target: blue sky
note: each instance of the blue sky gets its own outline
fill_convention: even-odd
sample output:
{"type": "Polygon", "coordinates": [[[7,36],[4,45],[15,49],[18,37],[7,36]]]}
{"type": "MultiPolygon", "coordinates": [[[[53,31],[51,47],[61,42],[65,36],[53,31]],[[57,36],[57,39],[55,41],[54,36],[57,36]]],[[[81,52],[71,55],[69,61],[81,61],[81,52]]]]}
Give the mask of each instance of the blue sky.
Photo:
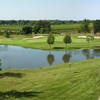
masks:
{"type": "Polygon", "coordinates": [[[83,20],[84,18],[89,19],[100,19],[100,0],[0,0],[0,20],[36,20],[45,19],[49,20],[49,19],[53,20],[57,19],[62,20],[83,20]]]}

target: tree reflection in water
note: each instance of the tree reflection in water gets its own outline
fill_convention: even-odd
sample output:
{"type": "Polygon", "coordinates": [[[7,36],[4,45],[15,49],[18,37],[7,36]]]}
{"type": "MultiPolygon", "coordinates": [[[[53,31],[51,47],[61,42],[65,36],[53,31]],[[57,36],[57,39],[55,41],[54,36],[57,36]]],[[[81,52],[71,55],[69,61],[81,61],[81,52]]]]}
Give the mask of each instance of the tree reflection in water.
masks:
{"type": "Polygon", "coordinates": [[[100,57],[100,49],[94,49],[93,51],[93,55],[97,57],[100,57]]]}
{"type": "Polygon", "coordinates": [[[49,65],[52,65],[55,59],[53,54],[51,54],[51,49],[50,52],[47,57],[47,62],[48,60],[49,65]]]}
{"type": "Polygon", "coordinates": [[[1,60],[0,58],[0,70],[2,70],[1,65],[2,65],[1,60]]]}
{"type": "Polygon", "coordinates": [[[69,51],[68,54],[65,50],[65,53],[62,58],[63,62],[66,63],[70,61],[71,55],[69,51]]]}
{"type": "Polygon", "coordinates": [[[85,57],[86,55],[86,59],[94,58],[93,52],[89,51],[91,50],[86,49],[82,50],[82,51],[84,55],[85,57]]]}

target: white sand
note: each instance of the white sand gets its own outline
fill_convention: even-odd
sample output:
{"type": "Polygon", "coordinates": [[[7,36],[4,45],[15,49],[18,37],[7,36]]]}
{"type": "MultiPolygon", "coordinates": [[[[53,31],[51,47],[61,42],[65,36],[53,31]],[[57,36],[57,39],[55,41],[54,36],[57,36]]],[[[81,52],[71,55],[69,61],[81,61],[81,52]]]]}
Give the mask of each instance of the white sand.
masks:
{"type": "Polygon", "coordinates": [[[46,37],[44,36],[36,36],[32,38],[37,38],[35,39],[46,37]]]}
{"type": "MultiPolygon", "coordinates": [[[[86,38],[88,36],[77,36],[77,38],[86,38]]],[[[96,37],[97,36],[93,37],[96,39],[100,39],[100,36],[96,37]]]]}
{"type": "Polygon", "coordinates": [[[77,36],[77,38],[86,38],[86,36],[77,36]]]}

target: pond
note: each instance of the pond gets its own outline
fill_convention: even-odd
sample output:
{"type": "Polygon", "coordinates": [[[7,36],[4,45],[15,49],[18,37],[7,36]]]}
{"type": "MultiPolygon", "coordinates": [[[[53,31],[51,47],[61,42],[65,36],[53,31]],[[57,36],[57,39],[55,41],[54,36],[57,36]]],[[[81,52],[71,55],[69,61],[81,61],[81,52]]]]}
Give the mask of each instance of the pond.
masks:
{"type": "Polygon", "coordinates": [[[16,69],[35,68],[39,68],[47,66],[49,66],[53,65],[66,63],[71,62],[77,62],[82,60],[86,60],[92,58],[92,59],[95,58],[100,58],[100,49],[96,49],[92,50],[93,49],[87,50],[89,49],[81,50],[77,50],[61,51],[55,51],[43,50],[33,49],[29,49],[17,46],[0,45],[0,68],[3,69],[16,69]]]}

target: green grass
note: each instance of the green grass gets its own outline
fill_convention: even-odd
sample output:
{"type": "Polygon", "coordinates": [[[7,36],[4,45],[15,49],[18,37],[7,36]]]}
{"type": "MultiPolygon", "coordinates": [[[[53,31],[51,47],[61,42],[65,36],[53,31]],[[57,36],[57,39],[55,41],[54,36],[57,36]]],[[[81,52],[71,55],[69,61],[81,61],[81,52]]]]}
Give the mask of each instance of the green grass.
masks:
{"type": "Polygon", "coordinates": [[[70,63],[47,68],[38,69],[34,70],[30,69],[24,70],[8,70],[0,71],[0,100],[98,100],[98,99],[100,96],[100,59],[91,59],[87,61],[85,61],[74,63],[70,63]]]}
{"type": "MultiPolygon", "coordinates": [[[[91,59],[87,61],[84,61],[75,63],[71,63],[60,65],[55,66],[47,68],[43,68],[35,70],[31,69],[15,70],[6,70],[0,71],[0,100],[98,100],[98,99],[100,96],[100,59],[91,59]]],[[[47,36],[43,38],[37,39],[33,39],[32,36],[20,36],[22,35],[14,36],[13,34],[12,38],[8,38],[0,37],[0,44],[7,45],[15,45],[24,47],[29,48],[48,49],[50,49],[48,44],[47,43],[47,36]]],[[[68,44],[68,49],[74,49],[93,48],[100,48],[100,39],[95,39],[93,42],[87,43],[86,39],[78,39],[77,36],[72,34],[72,41],[74,41],[70,44],[68,44]]],[[[64,45],[63,40],[64,36],[58,35],[54,35],[55,37],[55,42],[53,46],[52,44],[52,48],[63,48],[65,47],[65,43],[64,45]]],[[[0,30],[8,29],[13,30],[17,30],[21,29],[21,26],[12,26],[6,27],[0,26],[0,30]]],[[[56,31],[60,31],[66,30],[66,27],[67,26],[52,26],[55,32],[56,31]]],[[[74,26],[69,26],[68,25],[67,28],[70,29],[74,26]]],[[[75,25],[74,27],[75,29],[79,27],[75,25]]]]}
{"type": "MultiPolygon", "coordinates": [[[[43,38],[35,39],[31,36],[14,36],[11,38],[6,38],[0,37],[0,44],[3,45],[1,44],[6,45],[15,45],[24,47],[29,48],[45,49],[50,49],[49,45],[47,43],[47,36],[46,36],[43,38]]],[[[86,40],[87,39],[79,39],[78,40],[77,35],[72,35],[72,43],[70,44],[68,44],[68,49],[76,49],[91,48],[100,48],[100,39],[94,39],[94,41],[89,43],[89,46],[88,44],[86,40]]],[[[55,37],[55,42],[52,46],[52,48],[65,48],[65,43],[64,45],[63,40],[64,36],[58,35],[54,35],[55,37]]]]}
{"type": "Polygon", "coordinates": [[[60,29],[58,30],[63,29],[65,30],[66,29],[73,29],[71,28],[76,29],[80,27],[80,24],[66,24],[68,25],[65,24],[63,25],[52,25],[51,28],[54,29],[60,29]]]}
{"type": "MultiPolygon", "coordinates": [[[[70,33],[68,32],[75,33],[79,30],[81,24],[77,24],[79,23],[75,24],[69,24],[55,25],[51,25],[52,31],[52,33],[58,33],[67,32],[70,33]]],[[[15,33],[18,32],[19,32],[23,29],[21,28],[25,25],[0,25],[0,30],[1,32],[6,30],[10,30],[15,33]]],[[[92,30],[93,26],[92,23],[90,23],[90,27],[92,30]]],[[[32,27],[34,27],[33,25],[32,27]]]]}
{"type": "MultiPolygon", "coordinates": [[[[73,31],[77,31],[79,29],[80,25],[81,24],[66,24],[62,25],[51,25],[52,31],[53,32],[58,32],[58,33],[62,32],[73,31]]],[[[23,25],[0,25],[0,29],[1,31],[8,30],[14,31],[18,31],[22,30],[23,25]]],[[[32,27],[34,27],[33,25],[32,27]]]]}
{"type": "Polygon", "coordinates": [[[70,31],[71,32],[75,32],[79,29],[80,25],[81,24],[67,24],[69,25],[65,24],[63,25],[52,25],[51,27],[53,32],[58,32],[58,33],[62,32],[66,32],[70,31]]]}
{"type": "Polygon", "coordinates": [[[20,31],[21,30],[23,26],[21,25],[0,25],[0,30],[2,31],[7,30],[16,31],[20,31]]]}

